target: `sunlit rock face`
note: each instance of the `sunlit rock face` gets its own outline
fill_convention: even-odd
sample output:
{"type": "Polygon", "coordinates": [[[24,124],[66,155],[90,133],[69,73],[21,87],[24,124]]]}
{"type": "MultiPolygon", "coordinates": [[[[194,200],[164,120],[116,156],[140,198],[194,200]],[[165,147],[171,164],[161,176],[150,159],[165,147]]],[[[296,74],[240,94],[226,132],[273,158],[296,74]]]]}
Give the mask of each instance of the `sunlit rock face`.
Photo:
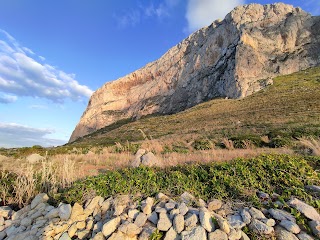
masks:
{"type": "Polygon", "coordinates": [[[70,142],[104,127],[123,119],[136,119],[142,116],[152,114],[169,114],[181,111],[208,100],[221,97],[240,98],[247,96],[259,90],[272,83],[272,78],[278,75],[287,74],[318,65],[320,61],[320,17],[314,17],[300,9],[286,4],[279,3],[266,5],[252,4],[238,7],[228,14],[223,21],[216,21],[209,26],[199,30],[172,48],[159,59],[134,72],[114,81],[105,84],[93,94],[85,111],[82,116],[71,137],[70,142]]]}

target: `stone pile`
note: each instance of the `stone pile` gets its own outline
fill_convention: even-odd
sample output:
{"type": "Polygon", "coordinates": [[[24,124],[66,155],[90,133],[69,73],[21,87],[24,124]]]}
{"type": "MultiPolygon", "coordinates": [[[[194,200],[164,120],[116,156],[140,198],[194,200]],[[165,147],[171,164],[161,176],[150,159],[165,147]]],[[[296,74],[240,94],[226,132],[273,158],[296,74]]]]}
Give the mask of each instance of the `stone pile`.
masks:
{"type": "MultiPolygon", "coordinates": [[[[87,201],[84,207],[76,202],[73,206],[61,202],[57,208],[47,203],[49,197],[43,193],[36,196],[30,204],[16,212],[5,206],[0,208],[0,239],[17,240],[27,240],[40,239],[51,240],[88,239],[100,240],[104,239],[117,240],[131,240],[135,239],[146,240],[162,232],[164,240],[182,239],[187,240],[245,240],[250,239],[243,230],[248,228],[262,236],[274,236],[280,240],[311,240],[315,238],[301,230],[294,216],[284,210],[271,208],[260,210],[253,207],[245,207],[234,210],[228,205],[219,200],[215,199],[207,203],[201,199],[197,199],[186,192],[176,201],[161,193],[154,198],[149,197],[140,202],[133,200],[129,195],[122,195],[105,199],[99,196],[87,201]]],[[[316,237],[320,238],[320,215],[314,208],[299,200],[294,198],[287,203],[310,220],[309,225],[316,237]]]]}

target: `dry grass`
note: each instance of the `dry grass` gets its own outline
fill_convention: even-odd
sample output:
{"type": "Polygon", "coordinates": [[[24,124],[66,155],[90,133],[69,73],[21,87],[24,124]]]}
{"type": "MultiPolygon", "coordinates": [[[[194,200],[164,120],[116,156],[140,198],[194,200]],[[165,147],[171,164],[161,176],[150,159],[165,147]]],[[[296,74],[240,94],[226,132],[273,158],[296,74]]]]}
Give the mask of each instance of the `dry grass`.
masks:
{"type": "Polygon", "coordinates": [[[46,159],[36,164],[31,164],[21,159],[11,159],[4,164],[2,164],[1,175],[2,180],[15,178],[14,179],[13,183],[4,181],[0,188],[0,194],[3,203],[10,204],[17,204],[21,207],[27,203],[39,192],[45,192],[53,194],[57,193],[58,189],[69,187],[76,180],[84,175],[80,172],[84,169],[77,168],[76,163],[65,156],[64,161],[59,161],[56,159],[46,159]],[[13,194],[10,194],[10,189],[12,190],[13,194]]]}
{"type": "Polygon", "coordinates": [[[257,148],[255,149],[235,149],[231,150],[225,149],[220,149],[204,150],[191,153],[187,154],[175,153],[164,154],[162,158],[163,164],[165,166],[172,166],[185,164],[200,163],[220,162],[232,160],[236,158],[249,158],[261,155],[262,154],[274,153],[281,154],[293,154],[293,150],[285,148],[274,149],[266,148],[257,148]]]}
{"type": "Polygon", "coordinates": [[[299,141],[300,144],[308,150],[311,154],[312,155],[316,156],[320,156],[320,139],[310,138],[300,138],[299,141]]]}
{"type": "Polygon", "coordinates": [[[223,138],[222,142],[227,149],[230,150],[234,150],[234,146],[233,141],[230,140],[226,138],[223,138]]]}

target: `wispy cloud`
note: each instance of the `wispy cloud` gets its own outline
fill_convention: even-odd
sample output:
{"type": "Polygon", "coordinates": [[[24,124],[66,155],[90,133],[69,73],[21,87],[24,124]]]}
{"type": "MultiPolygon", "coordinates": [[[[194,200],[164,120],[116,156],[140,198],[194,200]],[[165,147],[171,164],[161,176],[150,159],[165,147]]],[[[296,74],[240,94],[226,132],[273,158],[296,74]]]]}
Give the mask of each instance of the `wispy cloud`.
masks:
{"type": "MultiPolygon", "coordinates": [[[[75,101],[90,97],[93,91],[88,87],[84,85],[80,85],[75,78],[75,74],[68,74],[58,69],[58,68],[45,63],[45,59],[41,56],[37,56],[32,50],[19,44],[10,34],[5,31],[0,29],[0,97],[5,96],[1,99],[7,99],[7,103],[13,102],[17,100],[17,96],[25,96],[39,98],[45,98],[57,103],[62,103],[67,99],[71,99],[75,101]]],[[[5,103],[5,101],[0,101],[0,103],[5,103]]]]}
{"type": "Polygon", "coordinates": [[[244,4],[245,0],[226,0],[222,1],[218,0],[188,0],[186,16],[188,23],[187,31],[190,33],[203,27],[208,25],[217,19],[223,19],[227,13],[228,13],[235,7],[239,5],[244,4]]]}
{"type": "Polygon", "coordinates": [[[16,102],[18,98],[16,97],[18,96],[11,95],[0,93],[0,103],[7,104],[16,102]]]}
{"type": "Polygon", "coordinates": [[[0,147],[23,147],[36,145],[40,145],[45,147],[61,145],[67,142],[65,140],[55,139],[50,138],[50,134],[52,134],[56,131],[49,129],[35,128],[27,126],[14,123],[0,123],[0,147]]]}
{"type": "Polygon", "coordinates": [[[48,109],[48,106],[44,105],[31,105],[27,108],[34,109],[48,109]]]}
{"type": "Polygon", "coordinates": [[[131,10],[129,11],[128,11],[124,14],[120,16],[114,16],[114,18],[118,21],[118,25],[123,28],[129,26],[134,26],[141,22],[141,12],[137,10],[131,10]]]}
{"type": "Polygon", "coordinates": [[[173,8],[178,5],[178,3],[182,0],[163,0],[163,1],[159,3],[159,2],[155,3],[152,1],[147,4],[143,4],[141,3],[136,6],[136,8],[127,10],[123,13],[119,15],[120,14],[118,14],[114,16],[120,27],[135,26],[141,22],[148,19],[153,18],[162,19],[162,18],[170,16],[170,13],[173,8]]]}

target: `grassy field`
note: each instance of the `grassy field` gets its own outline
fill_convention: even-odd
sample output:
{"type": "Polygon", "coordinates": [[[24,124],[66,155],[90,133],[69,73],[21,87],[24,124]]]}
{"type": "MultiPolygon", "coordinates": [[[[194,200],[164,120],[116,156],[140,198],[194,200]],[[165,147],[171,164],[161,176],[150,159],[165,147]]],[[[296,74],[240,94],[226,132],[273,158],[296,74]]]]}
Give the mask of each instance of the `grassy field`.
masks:
{"type": "Polygon", "coordinates": [[[225,138],[233,140],[236,144],[241,145],[244,139],[252,142],[256,145],[265,145],[266,142],[270,145],[284,145],[289,143],[292,139],[296,139],[305,136],[320,136],[320,67],[317,68],[313,68],[290,75],[278,77],[274,79],[274,84],[257,93],[245,98],[236,100],[230,99],[217,99],[201,104],[182,112],[173,115],[165,116],[149,116],[134,122],[128,120],[123,120],[78,140],[71,145],[85,146],[88,145],[112,145],[116,142],[123,143],[137,141],[145,139],[162,139],[164,142],[167,139],[179,139],[189,142],[199,139],[210,139],[213,143],[218,144],[225,138]],[[261,141],[261,137],[264,137],[268,141],[261,141]]]}

